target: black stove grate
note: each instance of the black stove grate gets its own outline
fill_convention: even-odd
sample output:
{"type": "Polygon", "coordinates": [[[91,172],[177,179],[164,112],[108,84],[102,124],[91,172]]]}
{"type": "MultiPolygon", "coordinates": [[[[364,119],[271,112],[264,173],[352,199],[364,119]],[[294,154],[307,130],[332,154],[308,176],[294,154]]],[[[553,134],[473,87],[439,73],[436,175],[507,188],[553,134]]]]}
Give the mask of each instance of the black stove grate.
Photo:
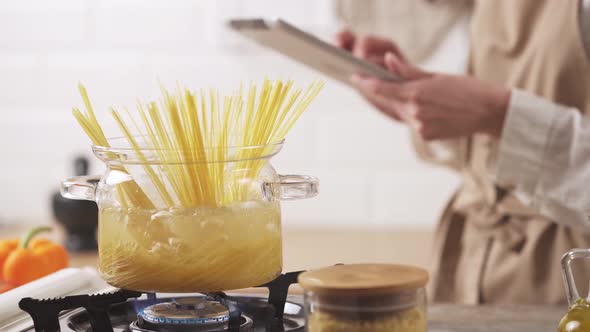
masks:
{"type": "Polygon", "coordinates": [[[275,318],[279,319],[283,319],[285,304],[287,300],[289,287],[293,284],[297,284],[298,275],[305,271],[297,271],[284,274],[282,274],[274,280],[258,287],[264,287],[269,289],[269,295],[268,302],[273,305],[276,311],[275,314],[275,318]]]}
{"type": "Polygon", "coordinates": [[[229,312],[228,329],[230,331],[239,331],[240,327],[242,323],[242,314],[240,309],[237,305],[237,300],[229,296],[222,292],[217,292],[213,293],[206,293],[208,299],[219,302],[226,306],[229,312]]]}
{"type": "MultiPolygon", "coordinates": [[[[143,293],[126,290],[120,290],[112,293],[92,295],[77,295],[51,299],[43,299],[23,298],[19,303],[19,307],[33,318],[35,332],[60,332],[59,316],[60,312],[80,308],[86,309],[91,327],[93,332],[113,332],[108,312],[111,306],[125,302],[132,298],[140,297],[143,293]]],[[[304,271],[299,271],[282,274],[272,281],[258,287],[269,288],[268,302],[274,309],[273,315],[268,322],[269,328],[280,330],[282,323],[289,287],[297,282],[297,276],[304,271]]],[[[242,314],[238,304],[238,298],[230,296],[222,292],[204,294],[209,298],[227,306],[230,316],[228,326],[228,331],[239,331],[241,323],[242,314]]],[[[154,295],[148,293],[149,297],[154,295]]]]}
{"type": "Polygon", "coordinates": [[[111,293],[92,295],[77,295],[60,298],[50,299],[34,299],[29,297],[19,300],[19,307],[30,315],[33,319],[34,327],[36,332],[60,332],[59,315],[62,311],[80,308],[85,308],[88,314],[90,323],[94,332],[111,332],[113,331],[108,313],[111,305],[124,302],[131,298],[138,298],[143,293],[125,290],[121,290],[111,293]]]}

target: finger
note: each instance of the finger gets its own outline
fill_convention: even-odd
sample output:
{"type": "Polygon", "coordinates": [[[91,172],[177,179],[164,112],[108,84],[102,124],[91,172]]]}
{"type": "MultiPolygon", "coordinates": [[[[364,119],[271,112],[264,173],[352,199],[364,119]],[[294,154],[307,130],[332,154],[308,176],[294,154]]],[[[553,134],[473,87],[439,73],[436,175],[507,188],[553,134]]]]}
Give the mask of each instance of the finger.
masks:
{"type": "Polygon", "coordinates": [[[426,123],[422,122],[414,125],[414,128],[423,139],[428,141],[444,139],[458,137],[457,132],[450,130],[448,126],[447,126],[442,123],[426,123]]]}
{"type": "Polygon", "coordinates": [[[409,121],[416,122],[432,122],[441,120],[448,119],[447,111],[434,106],[429,104],[421,104],[413,102],[409,102],[405,104],[408,106],[404,109],[405,115],[409,121]]]}
{"type": "Polygon", "coordinates": [[[381,97],[374,95],[370,94],[366,94],[362,92],[360,92],[363,97],[372,105],[381,112],[389,117],[390,117],[399,122],[405,122],[402,116],[399,111],[396,107],[392,107],[392,102],[386,100],[381,97]]]}
{"type": "Polygon", "coordinates": [[[350,30],[346,28],[342,30],[336,35],[336,45],[341,48],[351,52],[353,49],[356,37],[354,33],[350,30]]]}
{"type": "Polygon", "coordinates": [[[392,47],[391,53],[395,54],[402,62],[406,63],[408,62],[406,57],[400,48],[394,43],[392,43],[393,49],[392,47]]]}
{"type": "Polygon", "coordinates": [[[370,55],[366,57],[365,60],[369,62],[385,68],[385,64],[384,57],[383,55],[370,55]]]}
{"type": "Polygon", "coordinates": [[[369,103],[382,113],[392,118],[396,121],[401,122],[405,122],[399,111],[395,108],[393,108],[388,105],[382,100],[378,96],[370,95],[365,95],[361,93],[369,103]]]}
{"type": "Polygon", "coordinates": [[[360,58],[366,59],[371,56],[382,56],[389,52],[393,52],[397,54],[402,58],[404,57],[398,47],[390,40],[373,36],[366,36],[362,38],[359,38],[355,44],[352,52],[356,56],[360,58]]]}
{"type": "Polygon", "coordinates": [[[407,62],[394,53],[390,52],[385,54],[384,59],[385,67],[389,70],[403,78],[412,80],[419,79],[427,78],[432,76],[432,74],[422,70],[415,66],[407,62]]]}
{"type": "Polygon", "coordinates": [[[402,105],[398,103],[394,100],[389,100],[383,97],[366,91],[359,90],[359,93],[370,103],[376,108],[386,115],[390,117],[399,122],[405,122],[400,112],[402,105]]]}
{"type": "Polygon", "coordinates": [[[358,75],[353,75],[351,78],[351,82],[353,86],[360,90],[365,92],[397,99],[401,100],[405,99],[405,89],[402,83],[385,81],[371,77],[364,76],[358,75]]]}
{"type": "Polygon", "coordinates": [[[408,122],[410,126],[414,128],[421,137],[426,140],[435,140],[457,138],[467,136],[473,133],[469,128],[464,128],[464,126],[457,125],[456,121],[453,121],[449,119],[438,119],[434,120],[431,120],[408,122]]]}

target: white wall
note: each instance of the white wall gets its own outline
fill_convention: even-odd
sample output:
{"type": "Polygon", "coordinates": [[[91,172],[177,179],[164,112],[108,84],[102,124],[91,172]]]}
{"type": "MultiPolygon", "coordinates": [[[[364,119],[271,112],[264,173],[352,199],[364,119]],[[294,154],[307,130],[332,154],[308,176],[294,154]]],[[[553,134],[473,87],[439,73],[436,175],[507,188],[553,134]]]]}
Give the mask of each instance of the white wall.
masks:
{"type": "MultiPolygon", "coordinates": [[[[178,80],[194,88],[214,86],[224,88],[237,86],[240,80],[258,80],[266,76],[273,78],[293,78],[303,86],[319,75],[270,52],[251,45],[223,28],[223,18],[234,15],[247,16],[266,15],[281,16],[323,36],[329,36],[336,28],[329,1],[213,0],[206,1],[178,0],[20,0],[0,2],[0,222],[42,222],[50,219],[49,194],[57,188],[61,178],[71,174],[71,159],[78,154],[89,154],[89,142],[71,116],[71,107],[81,105],[76,86],[79,81],[86,85],[96,109],[107,119],[105,109],[111,105],[134,105],[135,97],[155,97],[158,92],[158,80],[170,85],[178,80]]],[[[308,173],[321,177],[321,195],[314,200],[286,203],[284,211],[286,224],[335,225],[381,225],[429,227],[434,224],[442,205],[457,182],[453,175],[443,170],[429,167],[416,160],[405,129],[373,110],[351,90],[328,79],[326,88],[289,136],[287,146],[275,162],[278,170],[285,173],[308,173]]],[[[429,66],[454,71],[460,70],[466,47],[462,28],[458,27],[445,45],[446,50],[433,58],[429,66]]],[[[93,159],[96,173],[103,168],[93,159]]]]}

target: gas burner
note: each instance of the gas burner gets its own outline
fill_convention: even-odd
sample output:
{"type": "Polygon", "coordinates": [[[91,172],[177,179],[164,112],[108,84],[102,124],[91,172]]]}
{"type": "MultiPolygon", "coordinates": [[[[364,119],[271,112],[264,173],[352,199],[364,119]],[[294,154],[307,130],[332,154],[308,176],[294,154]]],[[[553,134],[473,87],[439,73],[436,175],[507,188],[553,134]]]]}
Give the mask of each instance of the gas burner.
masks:
{"type": "Polygon", "coordinates": [[[209,301],[203,298],[194,297],[184,298],[176,299],[171,302],[158,303],[148,307],[138,313],[138,319],[141,324],[185,326],[201,325],[215,325],[227,323],[229,319],[229,311],[221,302],[209,301]]]}
{"type": "MultiPolygon", "coordinates": [[[[276,312],[273,305],[269,304],[265,297],[255,296],[231,296],[232,300],[241,313],[238,318],[239,324],[235,327],[229,327],[229,320],[224,323],[207,325],[198,325],[146,324],[145,320],[140,322],[139,315],[146,309],[159,304],[172,305],[175,301],[183,303],[185,298],[172,298],[140,299],[113,305],[109,313],[114,332],[205,332],[224,331],[233,332],[265,331],[296,332],[302,332],[304,328],[305,316],[304,318],[303,300],[300,295],[294,295],[285,303],[283,319],[274,319],[276,312]]],[[[97,331],[91,328],[88,313],[84,311],[78,311],[64,317],[63,321],[70,329],[60,331],[90,332],[97,331]]],[[[206,296],[196,296],[201,301],[211,301],[206,296]]],[[[194,301],[195,296],[191,296],[186,301],[194,301]]]]}
{"type": "MultiPolygon", "coordinates": [[[[172,331],[227,331],[230,314],[228,308],[220,302],[212,301],[202,297],[186,297],[172,300],[171,302],[164,302],[152,305],[138,312],[138,320],[129,325],[131,330],[140,332],[149,331],[165,332],[172,331]]],[[[252,325],[252,320],[246,316],[241,315],[240,324],[240,329],[246,328],[252,325]]]]}
{"type": "Polygon", "coordinates": [[[269,288],[268,297],[227,295],[223,292],[172,297],[161,294],[147,294],[147,298],[138,298],[142,293],[120,290],[111,294],[87,295],[78,295],[57,299],[49,299],[41,300],[25,298],[20,301],[19,306],[30,314],[35,325],[25,331],[48,332],[172,332],[204,331],[208,332],[219,331],[239,332],[252,331],[303,331],[305,321],[302,295],[288,295],[289,286],[296,283],[298,272],[292,272],[281,275],[273,281],[259,287],[269,288]]]}

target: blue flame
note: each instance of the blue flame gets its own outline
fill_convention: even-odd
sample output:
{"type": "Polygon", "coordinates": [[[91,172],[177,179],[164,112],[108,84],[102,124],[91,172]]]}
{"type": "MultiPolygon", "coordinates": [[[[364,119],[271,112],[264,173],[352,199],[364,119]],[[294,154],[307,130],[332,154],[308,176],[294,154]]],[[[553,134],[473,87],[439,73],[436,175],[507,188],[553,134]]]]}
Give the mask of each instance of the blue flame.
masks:
{"type": "Polygon", "coordinates": [[[164,301],[164,299],[159,299],[157,298],[155,293],[147,293],[147,299],[137,299],[132,302],[132,305],[136,313],[138,314],[142,313],[144,309],[150,306],[164,301]]]}

